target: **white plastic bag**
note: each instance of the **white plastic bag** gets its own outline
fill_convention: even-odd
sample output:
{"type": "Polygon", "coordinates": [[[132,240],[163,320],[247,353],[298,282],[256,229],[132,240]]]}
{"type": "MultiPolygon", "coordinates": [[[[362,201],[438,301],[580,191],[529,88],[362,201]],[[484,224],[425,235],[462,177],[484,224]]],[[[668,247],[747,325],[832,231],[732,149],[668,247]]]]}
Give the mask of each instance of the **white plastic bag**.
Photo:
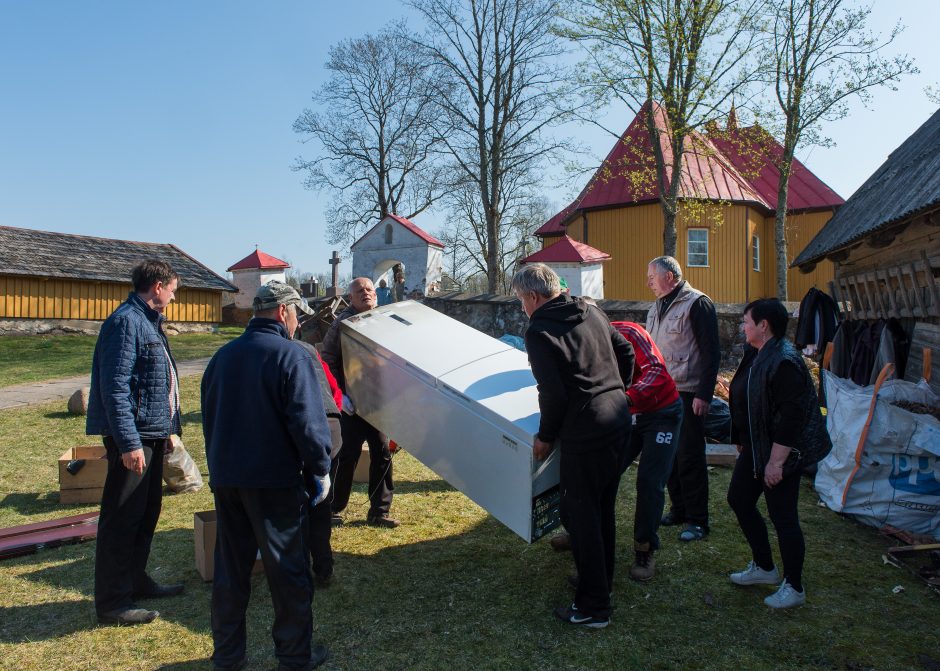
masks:
{"type": "Polygon", "coordinates": [[[174,450],[169,454],[164,455],[164,463],[163,478],[169,488],[176,493],[196,492],[203,487],[203,481],[197,466],[186,450],[181,439],[174,434],[171,438],[174,450]]]}
{"type": "Polygon", "coordinates": [[[819,463],[815,486],[823,502],[833,510],[852,515],[864,523],[877,527],[888,525],[940,539],[940,421],[930,415],[913,413],[892,404],[901,401],[940,407],[940,399],[923,380],[916,384],[900,380],[887,380],[890,365],[879,378],[879,383],[861,388],[849,380],[823,373],[828,407],[827,426],[833,445],[830,454],[819,463]]]}

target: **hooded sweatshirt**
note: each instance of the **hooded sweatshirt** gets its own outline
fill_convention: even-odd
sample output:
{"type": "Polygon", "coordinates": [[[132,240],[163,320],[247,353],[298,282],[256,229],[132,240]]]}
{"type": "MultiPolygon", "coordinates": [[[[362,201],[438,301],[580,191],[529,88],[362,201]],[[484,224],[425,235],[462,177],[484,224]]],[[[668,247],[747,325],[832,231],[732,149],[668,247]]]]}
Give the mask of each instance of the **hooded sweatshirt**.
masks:
{"type": "Polygon", "coordinates": [[[632,379],[634,364],[633,346],[613,328],[602,311],[578,298],[562,294],[552,299],[534,311],[524,337],[531,368],[537,384],[541,417],[538,438],[549,443],[560,437],[562,451],[588,451],[595,447],[603,447],[605,438],[628,429],[631,419],[622,381],[632,379]]]}

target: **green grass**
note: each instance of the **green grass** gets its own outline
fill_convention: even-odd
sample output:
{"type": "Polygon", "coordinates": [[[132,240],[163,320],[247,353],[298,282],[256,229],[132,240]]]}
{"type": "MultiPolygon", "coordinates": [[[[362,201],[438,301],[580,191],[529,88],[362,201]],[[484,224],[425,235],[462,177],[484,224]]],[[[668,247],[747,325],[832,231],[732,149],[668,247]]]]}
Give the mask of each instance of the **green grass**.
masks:
{"type": "MultiPolygon", "coordinates": [[[[90,369],[96,336],[76,335],[52,335],[48,336],[0,336],[0,387],[18,384],[86,374],[90,369]]],[[[218,333],[204,333],[182,334],[171,337],[170,342],[174,357],[179,361],[210,356],[223,344],[238,336],[244,330],[239,327],[222,327],[218,333]]]]}
{"type": "MultiPolygon", "coordinates": [[[[329,669],[561,669],[570,671],[592,669],[922,669],[918,654],[940,659],[937,625],[938,597],[906,572],[881,563],[887,542],[875,532],[819,507],[807,483],[801,493],[801,512],[808,547],[805,577],[809,603],[796,611],[772,612],[761,603],[769,588],[735,588],[725,575],[747,564],[748,551],[724,500],[730,472],[719,468],[711,472],[713,532],[703,543],[679,544],[672,529],[664,529],[664,547],[658,554],[659,576],[642,586],[627,579],[634,480],[632,469],[624,479],[619,508],[618,571],[612,625],[604,631],[581,631],[553,620],[551,609],[572,599],[564,577],[573,570],[569,555],[554,553],[545,540],[527,545],[406,453],[396,456],[396,496],[392,512],[404,522],[396,531],[363,526],[367,503],[362,484],[355,487],[346,524],[333,534],[337,561],[335,584],[314,596],[315,639],[331,646],[329,669]]],[[[185,595],[153,603],[164,615],[151,626],[123,629],[96,627],[92,600],[94,545],[90,543],[41,551],[32,556],[0,561],[0,668],[20,671],[64,669],[204,669],[212,648],[209,620],[210,586],[200,581],[194,567],[192,513],[213,508],[208,488],[194,494],[166,496],[149,566],[157,580],[186,582],[185,595]]],[[[66,447],[95,441],[83,435],[83,420],[65,415],[56,405],[0,411],[0,527],[93,510],[92,506],[58,505],[56,458],[66,447]]],[[[248,618],[250,669],[268,669],[275,663],[270,633],[272,610],[264,576],[255,576],[248,618]]],[[[183,385],[186,420],[184,442],[205,475],[196,378],[186,378],[183,385]]]]}

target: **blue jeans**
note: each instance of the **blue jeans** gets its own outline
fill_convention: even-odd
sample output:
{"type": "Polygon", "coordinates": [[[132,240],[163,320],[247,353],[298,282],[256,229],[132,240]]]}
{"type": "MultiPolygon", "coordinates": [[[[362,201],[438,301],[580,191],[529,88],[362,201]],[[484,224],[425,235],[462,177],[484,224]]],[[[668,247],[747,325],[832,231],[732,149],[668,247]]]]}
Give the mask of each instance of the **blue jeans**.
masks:
{"type": "Polygon", "coordinates": [[[659,549],[658,529],[664,508],[665,500],[664,488],[671,472],[678,444],[683,414],[683,406],[680,399],[658,411],[634,415],[636,421],[631,434],[627,455],[627,464],[631,464],[636,457],[642,453],[636,477],[636,500],[634,526],[634,540],[637,545],[650,544],[649,550],[659,549]]]}

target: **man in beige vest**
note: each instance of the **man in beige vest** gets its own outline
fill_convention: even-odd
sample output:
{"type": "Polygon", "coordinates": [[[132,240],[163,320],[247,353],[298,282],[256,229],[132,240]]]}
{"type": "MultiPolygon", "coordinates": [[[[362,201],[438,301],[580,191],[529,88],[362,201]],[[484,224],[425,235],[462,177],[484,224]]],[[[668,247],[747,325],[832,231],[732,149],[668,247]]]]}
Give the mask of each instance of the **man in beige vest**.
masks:
{"type": "Polygon", "coordinates": [[[721,357],[716,311],[710,298],[692,287],[682,277],[681,267],[675,257],[661,256],[649,262],[647,283],[657,299],[648,313],[647,329],[663,356],[668,371],[676,383],[683,405],[683,416],[680,441],[672,471],[667,484],[672,508],[662,519],[662,526],[686,524],[679,537],[683,541],[701,540],[709,531],[708,504],[708,477],[705,451],[704,420],[711,402],[721,357]]]}

